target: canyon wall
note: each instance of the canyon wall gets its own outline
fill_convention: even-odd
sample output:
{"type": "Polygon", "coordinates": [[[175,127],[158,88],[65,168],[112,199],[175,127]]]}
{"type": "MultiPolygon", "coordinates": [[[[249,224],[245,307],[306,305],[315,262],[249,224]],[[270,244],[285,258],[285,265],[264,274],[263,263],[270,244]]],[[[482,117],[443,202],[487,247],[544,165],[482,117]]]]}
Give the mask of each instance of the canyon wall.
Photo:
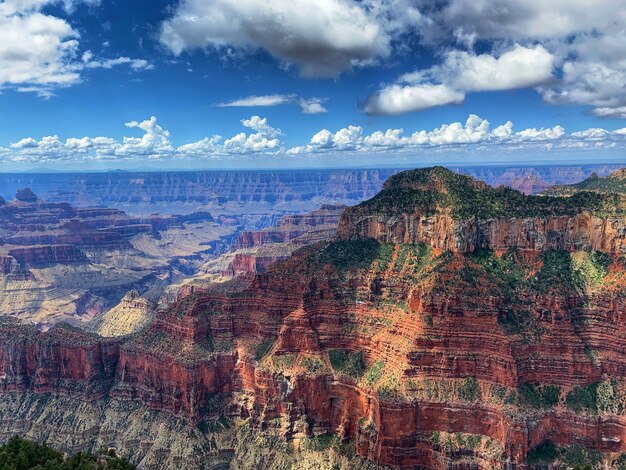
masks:
{"type": "MultiPolygon", "coordinates": [[[[325,452],[351,452],[378,465],[406,468],[452,469],[531,468],[551,469],[588,464],[596,468],[619,468],[626,459],[626,270],[622,255],[625,219],[619,206],[598,206],[606,199],[588,198],[589,207],[563,199],[528,199],[523,195],[489,189],[485,185],[438,168],[408,173],[390,182],[410,188],[410,198],[395,199],[397,187],[385,202],[398,202],[394,208],[376,201],[343,211],[337,239],[302,247],[256,276],[182,290],[177,300],[157,311],[153,320],[129,335],[109,340],[62,325],[45,332],[6,319],[0,331],[0,369],[4,393],[20,398],[42,394],[72,395],[91,405],[112,399],[111,406],[141,406],[202,429],[223,420],[261,436],[273,436],[288,449],[326,444],[325,452]],[[511,213],[494,217],[465,216],[467,199],[511,213]],[[542,215],[522,216],[510,203],[526,205],[525,213],[542,210],[542,215]]],[[[232,444],[222,464],[237,465],[239,457],[232,444]]],[[[188,460],[200,468],[211,457],[188,460]]],[[[273,462],[270,455],[255,462],[273,462]]]]}
{"type": "Polygon", "coordinates": [[[373,238],[386,243],[423,243],[444,251],[471,252],[477,249],[491,249],[497,251],[505,251],[512,248],[533,251],[544,251],[550,249],[559,249],[571,251],[582,250],[598,250],[617,255],[626,252],[626,225],[623,218],[617,217],[602,218],[589,213],[584,213],[574,216],[536,217],[530,218],[502,217],[485,220],[471,219],[457,220],[449,214],[443,213],[432,216],[418,213],[412,214],[388,215],[383,213],[361,214],[347,210],[340,222],[338,232],[339,238],[346,240],[373,238]]]}

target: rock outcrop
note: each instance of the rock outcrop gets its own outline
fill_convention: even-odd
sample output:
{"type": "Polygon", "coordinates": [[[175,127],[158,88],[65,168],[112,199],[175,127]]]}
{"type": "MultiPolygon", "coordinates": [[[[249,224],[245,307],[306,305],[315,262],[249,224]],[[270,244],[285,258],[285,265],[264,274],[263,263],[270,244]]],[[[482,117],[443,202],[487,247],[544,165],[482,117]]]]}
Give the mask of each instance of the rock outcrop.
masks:
{"type": "Polygon", "coordinates": [[[626,252],[626,228],[623,215],[626,207],[626,198],[617,195],[604,197],[593,194],[581,193],[571,198],[553,197],[524,197],[518,192],[501,188],[493,189],[480,182],[451,172],[440,167],[403,173],[391,178],[377,197],[344,211],[337,233],[342,240],[372,238],[387,243],[425,243],[437,249],[459,252],[469,252],[479,249],[490,249],[501,252],[514,247],[521,250],[542,251],[550,249],[577,250],[600,250],[614,255],[626,252]]]}
{"type": "Polygon", "coordinates": [[[143,293],[154,284],[167,282],[169,277],[200,264],[226,240],[233,238],[234,228],[220,227],[207,212],[179,216],[173,215],[154,215],[143,218],[132,217],[117,209],[107,208],[77,208],[65,203],[52,203],[41,200],[30,190],[22,190],[14,200],[0,206],[0,314],[9,314],[31,321],[44,329],[62,321],[78,324],[86,323],[117,304],[128,290],[141,289],[143,293]]]}
{"type": "MultiPolygon", "coordinates": [[[[584,194],[575,199],[531,198],[509,190],[493,190],[478,182],[436,168],[397,175],[374,200],[343,212],[338,239],[304,247],[237,288],[223,286],[189,292],[158,313],[150,325],[125,338],[107,339],[59,326],[45,333],[14,323],[5,323],[0,338],[0,362],[5,394],[74,393],[89,404],[105,395],[116,403],[138,403],[157,413],[167,413],[200,428],[220,417],[264,435],[279,436],[291,449],[328,439],[377,464],[405,468],[423,467],[431,469],[558,468],[579,464],[618,469],[626,457],[626,267],[621,254],[623,213],[621,198],[584,194]],[[598,219],[617,226],[597,232],[584,221],[598,219]],[[552,242],[524,243],[533,229],[552,242]],[[423,221],[438,221],[426,231],[423,221]]],[[[238,457],[232,454],[223,460],[235,465],[238,457]]]]}
{"type": "Polygon", "coordinates": [[[284,216],[276,226],[259,231],[244,231],[234,245],[232,249],[250,249],[269,244],[284,244],[288,243],[297,246],[302,246],[332,238],[335,234],[341,214],[346,206],[325,204],[317,210],[301,214],[284,216]]]}

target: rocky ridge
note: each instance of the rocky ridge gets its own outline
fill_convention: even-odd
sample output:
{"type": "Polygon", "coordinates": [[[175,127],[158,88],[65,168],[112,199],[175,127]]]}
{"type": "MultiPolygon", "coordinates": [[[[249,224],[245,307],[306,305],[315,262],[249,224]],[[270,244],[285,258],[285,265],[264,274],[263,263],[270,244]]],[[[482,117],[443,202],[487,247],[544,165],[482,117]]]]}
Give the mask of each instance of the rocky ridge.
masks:
{"type": "Polygon", "coordinates": [[[128,290],[139,289],[144,292],[154,285],[163,283],[180,271],[191,270],[194,264],[199,264],[235,232],[234,228],[218,226],[208,212],[183,215],[152,215],[141,218],[132,217],[120,210],[108,208],[77,208],[65,203],[52,203],[41,200],[29,188],[18,191],[13,201],[0,205],[0,313],[17,316],[46,328],[60,321],[66,321],[76,324],[86,323],[118,302],[128,290]]]}
{"type": "MultiPolygon", "coordinates": [[[[622,248],[624,216],[622,198],[584,193],[573,198],[531,198],[509,190],[493,189],[472,179],[436,168],[405,173],[390,179],[378,197],[343,212],[337,240],[307,246],[236,288],[182,294],[177,302],[158,313],[150,325],[127,338],[107,340],[60,325],[45,333],[13,322],[3,323],[0,338],[0,367],[3,391],[21,396],[51,393],[76,396],[89,403],[106,396],[120,403],[139,403],[158,413],[167,413],[201,428],[221,417],[262,434],[280,436],[288,447],[331,439],[379,465],[410,468],[417,466],[435,469],[548,468],[578,464],[619,468],[626,460],[626,364],[625,357],[626,268],[622,248]]],[[[222,454],[234,466],[238,457],[222,454]]]]}
{"type": "Polygon", "coordinates": [[[569,185],[559,185],[551,187],[544,191],[543,194],[557,196],[568,196],[581,191],[588,191],[604,193],[613,193],[626,194],[626,169],[620,169],[611,173],[605,177],[601,177],[595,172],[589,177],[578,183],[569,185]]]}

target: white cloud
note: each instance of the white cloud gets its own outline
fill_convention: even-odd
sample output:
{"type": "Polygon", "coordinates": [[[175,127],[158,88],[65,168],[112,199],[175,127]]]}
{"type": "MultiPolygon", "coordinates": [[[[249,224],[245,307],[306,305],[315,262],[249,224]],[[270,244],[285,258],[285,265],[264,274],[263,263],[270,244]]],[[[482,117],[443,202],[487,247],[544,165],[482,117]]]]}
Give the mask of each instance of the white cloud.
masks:
{"type": "Polygon", "coordinates": [[[462,51],[455,51],[448,53],[443,65],[433,68],[431,72],[433,79],[437,79],[457,89],[466,91],[505,90],[536,86],[551,80],[554,64],[554,57],[541,45],[526,48],[517,44],[510,50],[497,57],[487,54],[475,55],[462,51]]]}
{"type": "Polygon", "coordinates": [[[62,86],[74,83],[79,80],[79,74],[67,66],[74,58],[78,49],[77,32],[64,20],[32,11],[25,14],[0,15],[0,31],[2,31],[2,41],[0,41],[0,84],[11,85],[29,84],[40,86],[62,86]]]}
{"type": "Polygon", "coordinates": [[[296,97],[295,95],[274,94],[270,95],[254,95],[223,103],[216,105],[219,107],[265,107],[282,105],[292,103],[296,97]]]}
{"type": "Polygon", "coordinates": [[[590,128],[585,130],[571,133],[571,136],[575,138],[598,140],[604,139],[611,133],[604,129],[600,128],[590,128]]]}
{"type": "Polygon", "coordinates": [[[401,76],[398,83],[386,86],[369,98],[364,107],[364,111],[369,114],[397,114],[427,109],[436,106],[462,103],[467,92],[493,90],[506,90],[540,85],[551,79],[554,66],[554,58],[543,46],[525,47],[516,44],[513,48],[496,57],[488,54],[475,55],[464,51],[449,51],[445,56],[443,63],[422,71],[418,71],[401,76]]]}
{"type": "Polygon", "coordinates": [[[453,89],[445,85],[439,84],[430,84],[408,85],[393,84],[385,87],[377,93],[373,95],[369,98],[364,106],[364,110],[367,114],[376,115],[392,115],[427,109],[432,107],[450,104],[460,104],[464,99],[464,93],[453,89]]]}
{"type": "Polygon", "coordinates": [[[325,128],[314,134],[306,145],[287,148],[283,146],[281,130],[270,125],[267,119],[256,115],[241,121],[241,125],[250,130],[227,138],[217,135],[175,147],[172,142],[170,132],[162,127],[154,116],[144,121],[133,121],[126,123],[127,128],[143,132],[141,136],[126,136],[119,140],[108,137],[71,137],[63,140],[56,135],[46,136],[38,140],[28,136],[4,148],[0,146],[0,155],[4,161],[37,163],[55,161],[124,160],[176,159],[181,158],[206,159],[243,158],[253,156],[277,157],[327,155],[341,153],[347,156],[369,154],[408,155],[414,157],[443,149],[462,148],[468,157],[487,149],[499,151],[530,151],[573,148],[577,150],[626,149],[626,128],[611,131],[600,128],[590,128],[568,134],[561,125],[543,128],[528,128],[515,132],[511,120],[492,128],[488,120],[473,114],[464,122],[447,123],[430,130],[418,129],[409,134],[402,129],[379,130],[366,134],[361,126],[350,125],[333,132],[325,128]]]}
{"type": "Polygon", "coordinates": [[[609,107],[604,107],[596,108],[592,111],[595,116],[602,117],[613,118],[626,119],[626,106],[617,106],[613,108],[609,107]]]}
{"type": "Polygon", "coordinates": [[[153,66],[149,61],[142,59],[134,59],[124,56],[111,59],[93,59],[93,54],[89,51],[85,51],[82,56],[83,68],[90,69],[94,69],[98,68],[109,69],[119,65],[127,65],[134,70],[148,70],[153,68],[153,66]]]}
{"type": "Polygon", "coordinates": [[[164,129],[157,124],[157,118],[153,116],[149,119],[141,122],[133,121],[124,124],[130,128],[137,128],[143,130],[144,134],[140,138],[132,137],[124,137],[122,145],[118,146],[115,150],[115,155],[144,155],[150,158],[157,158],[167,155],[173,151],[173,147],[169,140],[170,132],[164,129]]]}
{"type": "Polygon", "coordinates": [[[300,98],[295,94],[273,94],[271,95],[254,95],[227,102],[221,103],[216,106],[221,107],[267,107],[291,104],[298,104],[304,114],[315,114],[327,112],[326,108],[321,104],[326,100],[322,98],[300,98]]]}
{"type": "Polygon", "coordinates": [[[289,149],[288,154],[300,155],[347,151],[362,153],[383,152],[393,153],[416,152],[426,149],[448,148],[462,146],[467,147],[471,155],[471,148],[530,149],[544,149],[576,147],[583,149],[597,148],[598,145],[610,147],[618,144],[626,149],[626,129],[616,131],[594,128],[567,134],[561,125],[545,128],[528,128],[514,133],[512,121],[508,121],[491,129],[490,122],[472,113],[464,123],[456,122],[445,124],[432,130],[418,130],[407,136],[404,129],[388,129],[384,131],[376,131],[368,135],[363,135],[363,128],[356,126],[349,126],[334,132],[324,129],[313,136],[308,144],[289,149]]]}
{"type": "Polygon", "coordinates": [[[563,64],[563,78],[555,86],[542,88],[541,91],[545,100],[553,104],[588,104],[594,106],[593,114],[600,117],[622,117],[624,108],[626,108],[626,57],[623,62],[608,65],[596,62],[567,62],[563,64]]]}
{"type": "Polygon", "coordinates": [[[245,119],[240,122],[243,126],[254,130],[261,134],[271,137],[278,137],[282,133],[280,129],[276,129],[269,125],[266,118],[262,118],[258,116],[253,116],[249,119],[245,119]]]}
{"type": "Polygon", "coordinates": [[[243,126],[257,132],[247,134],[243,132],[236,135],[223,141],[221,136],[215,135],[210,138],[204,138],[198,141],[180,146],[176,149],[176,157],[209,157],[216,158],[231,155],[244,155],[267,153],[271,154],[280,151],[281,145],[280,137],[282,134],[281,130],[273,127],[269,124],[266,118],[262,118],[258,116],[253,116],[240,122],[243,126]]]}
{"type": "MultiPolygon", "coordinates": [[[[492,41],[496,45],[515,42],[526,43],[540,43],[554,56],[555,64],[562,76],[550,86],[542,86],[539,90],[546,102],[557,105],[566,104],[588,105],[593,107],[592,114],[601,117],[626,118],[622,111],[626,104],[626,50],[626,0],[555,0],[551,1],[539,0],[451,0],[446,7],[433,14],[431,18],[435,26],[431,27],[429,40],[434,46],[451,34],[472,38],[470,48],[477,39],[492,41]]],[[[458,44],[469,44],[461,39],[458,44]]]]}
{"type": "Polygon", "coordinates": [[[211,137],[206,137],[198,141],[180,146],[176,150],[179,155],[190,157],[201,157],[215,154],[219,149],[219,143],[223,138],[219,135],[215,135],[211,137]]]}
{"type": "MultiPolygon", "coordinates": [[[[41,9],[45,6],[61,2],[53,0],[6,0],[0,4],[0,29],[2,36],[0,43],[0,88],[7,87],[23,92],[34,92],[46,97],[52,96],[54,89],[73,85],[81,80],[81,72],[88,68],[110,68],[117,65],[126,64],[136,70],[145,69],[150,67],[147,61],[125,57],[96,60],[91,53],[81,56],[89,60],[83,60],[79,57],[80,35],[65,19],[42,13],[41,9]]],[[[69,1],[62,2],[69,11],[75,2],[69,1]]]]}
{"type": "Polygon", "coordinates": [[[515,40],[527,38],[548,38],[568,35],[609,25],[621,17],[623,19],[625,4],[622,0],[524,0],[451,0],[438,18],[450,30],[462,29],[468,34],[474,34],[478,37],[488,39],[509,38],[515,40]]]}
{"type": "Polygon", "coordinates": [[[304,77],[333,77],[358,65],[367,65],[390,54],[392,39],[422,20],[420,13],[408,0],[359,1],[351,0],[320,0],[313,2],[274,0],[217,0],[210,2],[202,0],[184,0],[178,5],[172,18],[161,24],[160,42],[177,55],[191,49],[209,49],[225,51],[231,48],[247,51],[263,49],[277,59],[297,66],[304,77]]]}
{"type": "Polygon", "coordinates": [[[532,141],[530,142],[545,141],[559,139],[565,135],[565,130],[562,126],[558,125],[552,128],[542,128],[540,129],[532,128],[521,131],[516,134],[516,140],[521,141],[532,141]]]}
{"type": "Polygon", "coordinates": [[[315,114],[326,113],[328,110],[321,104],[327,100],[319,98],[312,98],[308,99],[300,99],[298,102],[304,114],[315,114]]]}

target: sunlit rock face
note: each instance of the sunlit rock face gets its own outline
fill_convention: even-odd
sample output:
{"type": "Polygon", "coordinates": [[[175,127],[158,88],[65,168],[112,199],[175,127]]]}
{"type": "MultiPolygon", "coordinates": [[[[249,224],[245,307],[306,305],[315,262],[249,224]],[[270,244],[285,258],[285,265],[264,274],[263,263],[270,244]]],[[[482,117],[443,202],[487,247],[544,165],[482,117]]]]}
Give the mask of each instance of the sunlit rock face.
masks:
{"type": "MultiPolygon", "coordinates": [[[[257,436],[272,436],[295,453],[319,444],[323,455],[357,455],[373,464],[404,468],[463,469],[522,468],[548,456],[555,468],[593,460],[615,469],[626,450],[626,420],[623,403],[626,398],[626,270],[621,253],[624,217],[621,197],[584,194],[574,199],[535,199],[507,190],[494,190],[481,183],[437,168],[407,173],[391,179],[377,198],[343,212],[336,239],[306,246],[246,282],[182,291],[177,301],[155,313],[155,319],[132,335],[106,339],[61,325],[45,332],[6,320],[0,336],[0,369],[4,391],[21,397],[52,393],[94,403],[109,399],[112,407],[124,402],[173,417],[215,438],[215,452],[234,466],[242,457],[235,443],[224,444],[220,419],[257,436]]],[[[333,468],[327,461],[317,468],[333,468]]]]}
{"type": "Polygon", "coordinates": [[[78,208],[65,203],[45,202],[29,189],[21,189],[11,201],[0,205],[0,314],[15,316],[46,329],[62,321],[84,326],[117,304],[128,291],[139,289],[144,294],[151,286],[169,282],[184,265],[198,265],[234,234],[237,229],[219,226],[208,212],[199,212],[182,216],[176,215],[153,215],[142,218],[133,217],[118,209],[106,208],[78,208]]]}

